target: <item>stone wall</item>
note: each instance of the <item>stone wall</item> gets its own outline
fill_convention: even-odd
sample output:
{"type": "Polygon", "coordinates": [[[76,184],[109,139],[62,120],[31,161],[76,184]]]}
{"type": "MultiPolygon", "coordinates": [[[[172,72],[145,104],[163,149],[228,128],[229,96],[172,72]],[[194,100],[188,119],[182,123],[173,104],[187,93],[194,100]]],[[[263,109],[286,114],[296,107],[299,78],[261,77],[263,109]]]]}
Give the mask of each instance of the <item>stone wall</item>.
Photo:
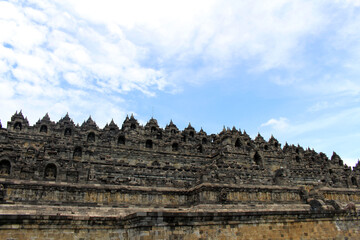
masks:
{"type": "MultiPolygon", "coordinates": [[[[0,178],[0,183],[2,187],[3,198],[2,203],[26,203],[30,202],[33,204],[53,204],[103,206],[103,205],[114,206],[141,206],[145,207],[149,206],[176,207],[188,207],[200,204],[238,204],[265,203],[269,204],[274,203],[290,203],[297,204],[306,202],[302,195],[304,191],[302,187],[255,185],[246,185],[214,184],[206,183],[200,184],[193,188],[188,189],[184,188],[158,187],[159,188],[119,185],[77,184],[38,181],[14,180],[9,180],[0,178]]],[[[349,202],[360,203],[360,191],[353,189],[320,188],[316,190],[305,191],[307,198],[317,198],[325,200],[335,200],[346,203],[349,202]]]]}
{"type": "Polygon", "coordinates": [[[41,239],[113,239],[137,239],[141,240],[160,239],[244,239],[250,240],[277,239],[347,239],[359,239],[360,233],[360,222],[353,216],[326,214],[310,215],[306,212],[279,212],[270,214],[250,212],[241,214],[227,213],[220,214],[207,212],[201,213],[189,213],[153,212],[151,213],[137,213],[123,219],[115,218],[67,218],[55,216],[49,217],[30,217],[12,218],[5,216],[0,216],[1,228],[0,240],[41,239]]]}

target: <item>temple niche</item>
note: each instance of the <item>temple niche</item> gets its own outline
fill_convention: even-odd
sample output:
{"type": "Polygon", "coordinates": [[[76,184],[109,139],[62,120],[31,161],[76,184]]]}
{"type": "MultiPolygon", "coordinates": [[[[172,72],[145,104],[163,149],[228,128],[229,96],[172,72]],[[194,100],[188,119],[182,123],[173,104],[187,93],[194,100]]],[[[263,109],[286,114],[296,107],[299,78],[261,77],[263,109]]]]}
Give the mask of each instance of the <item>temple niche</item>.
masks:
{"type": "Polygon", "coordinates": [[[76,147],[74,150],[73,157],[76,158],[81,158],[82,156],[82,148],[80,147],[76,147]]]}
{"type": "Polygon", "coordinates": [[[72,135],[72,131],[71,128],[66,128],[64,132],[64,136],[66,137],[70,137],[72,135]]]}
{"type": "Polygon", "coordinates": [[[44,172],[44,178],[47,180],[55,180],[57,175],[57,168],[55,164],[51,163],[47,165],[44,172]]]}
{"type": "Polygon", "coordinates": [[[175,142],[175,143],[172,144],[172,151],[178,151],[179,149],[179,144],[175,142]]]}
{"type": "Polygon", "coordinates": [[[358,186],[358,182],[356,178],[355,177],[351,177],[351,182],[353,186],[358,186]]]}
{"type": "Polygon", "coordinates": [[[152,140],[147,140],[145,144],[145,147],[150,149],[153,148],[153,144],[152,140]]]}
{"type": "Polygon", "coordinates": [[[7,160],[4,160],[0,161],[0,175],[5,176],[10,175],[11,165],[9,161],[7,160]]]}
{"type": "Polygon", "coordinates": [[[274,183],[278,185],[286,185],[287,183],[287,178],[289,174],[289,171],[286,169],[282,168],[275,170],[274,179],[274,183]]]}
{"type": "Polygon", "coordinates": [[[235,144],[236,149],[237,148],[241,148],[241,142],[239,138],[237,138],[235,144]]]}
{"type": "Polygon", "coordinates": [[[87,142],[92,142],[90,143],[95,142],[95,133],[94,132],[90,132],[87,137],[87,142]]]}
{"type": "Polygon", "coordinates": [[[256,153],[255,153],[253,158],[256,165],[262,165],[262,159],[260,154],[256,151],[256,153]]]}
{"type": "Polygon", "coordinates": [[[16,122],[14,125],[14,130],[21,131],[22,129],[22,124],[20,122],[16,122]]]}
{"type": "Polygon", "coordinates": [[[118,144],[121,145],[125,145],[125,136],[121,135],[118,137],[118,144]]]}
{"type": "Polygon", "coordinates": [[[47,133],[48,129],[46,125],[42,125],[40,129],[40,133],[47,133]]]}
{"type": "Polygon", "coordinates": [[[197,147],[197,152],[199,153],[203,153],[203,147],[200,143],[197,147]]]}

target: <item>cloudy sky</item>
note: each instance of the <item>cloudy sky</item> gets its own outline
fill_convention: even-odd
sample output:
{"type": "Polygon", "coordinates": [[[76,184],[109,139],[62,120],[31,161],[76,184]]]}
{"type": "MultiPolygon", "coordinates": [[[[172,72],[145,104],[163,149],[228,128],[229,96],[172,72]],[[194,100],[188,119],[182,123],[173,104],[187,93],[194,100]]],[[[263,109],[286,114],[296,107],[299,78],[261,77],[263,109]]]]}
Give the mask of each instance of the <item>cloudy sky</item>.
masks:
{"type": "Polygon", "coordinates": [[[48,112],[52,120],[57,121],[68,112],[75,122],[81,123],[90,116],[102,127],[113,118],[119,126],[127,115],[133,113],[143,125],[154,115],[162,128],[172,119],[181,130],[190,123],[199,131],[201,127],[208,133],[219,133],[224,126],[240,128],[247,131],[253,139],[259,131],[267,140],[272,134],[282,143],[299,144],[325,153],[330,157],[333,151],[337,152],[348,165],[355,165],[360,154],[360,0],[297,1],[269,0],[220,1],[216,0],[176,1],[62,0],[0,1],[0,118],[4,127],[14,112],[21,109],[32,125],[48,112]]]}

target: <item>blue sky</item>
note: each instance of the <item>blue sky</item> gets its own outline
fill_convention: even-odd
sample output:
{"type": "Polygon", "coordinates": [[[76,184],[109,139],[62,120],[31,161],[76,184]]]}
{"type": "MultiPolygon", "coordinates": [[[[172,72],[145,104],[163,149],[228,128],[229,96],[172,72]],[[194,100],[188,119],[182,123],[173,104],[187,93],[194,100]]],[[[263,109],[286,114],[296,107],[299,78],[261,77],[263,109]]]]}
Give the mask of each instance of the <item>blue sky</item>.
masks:
{"type": "Polygon", "coordinates": [[[198,131],[202,127],[208,134],[221,132],[223,126],[244,129],[254,138],[259,133],[268,139],[272,134],[282,143],[299,144],[325,153],[330,157],[333,151],[337,152],[348,165],[354,165],[360,156],[360,0],[336,1],[286,1],[282,0],[262,1],[220,1],[216,0],[198,1],[123,1],[107,0],[49,1],[32,0],[28,1],[0,1],[0,118],[4,126],[15,111],[21,109],[32,125],[48,112],[52,120],[57,121],[68,112],[75,122],[81,123],[90,116],[102,127],[113,119],[120,126],[126,115],[133,113],[143,125],[153,116],[163,128],[172,119],[181,130],[190,122],[198,131]]]}

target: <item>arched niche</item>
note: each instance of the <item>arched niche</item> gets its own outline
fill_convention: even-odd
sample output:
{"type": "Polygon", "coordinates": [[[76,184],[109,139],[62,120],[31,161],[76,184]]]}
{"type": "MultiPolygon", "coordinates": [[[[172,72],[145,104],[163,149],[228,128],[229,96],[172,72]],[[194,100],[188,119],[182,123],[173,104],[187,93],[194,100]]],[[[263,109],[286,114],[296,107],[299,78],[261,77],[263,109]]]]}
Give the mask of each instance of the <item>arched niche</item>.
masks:
{"type": "Polygon", "coordinates": [[[172,144],[172,151],[178,151],[179,149],[179,144],[175,142],[175,143],[172,144]]]}
{"type": "Polygon", "coordinates": [[[240,140],[238,137],[235,142],[235,147],[237,148],[241,148],[242,145],[240,140]]]}
{"type": "Polygon", "coordinates": [[[202,138],[202,144],[207,144],[207,138],[203,137],[205,138],[202,138]]]}
{"type": "Polygon", "coordinates": [[[1,160],[0,163],[0,175],[5,176],[10,175],[11,169],[11,165],[9,161],[7,160],[1,160]]]}
{"type": "Polygon", "coordinates": [[[162,139],[162,133],[160,132],[158,132],[156,136],[157,139],[162,139]]]}
{"type": "Polygon", "coordinates": [[[133,122],[130,126],[131,131],[132,130],[135,130],[136,128],[136,124],[134,123],[133,122]]]}
{"type": "Polygon", "coordinates": [[[73,157],[76,158],[81,158],[82,156],[82,148],[80,147],[76,147],[74,150],[73,157]]]}
{"type": "Polygon", "coordinates": [[[189,135],[191,135],[189,136],[193,138],[194,136],[194,131],[190,131],[189,135]]]}
{"type": "Polygon", "coordinates": [[[262,158],[260,154],[256,151],[254,155],[253,159],[256,165],[261,165],[262,163],[262,158]]]}
{"type": "Polygon", "coordinates": [[[351,181],[352,185],[357,186],[358,186],[358,183],[356,177],[352,176],[354,177],[351,177],[351,181]]]}
{"type": "Polygon", "coordinates": [[[89,143],[95,142],[95,133],[94,132],[90,132],[87,137],[87,142],[91,142],[89,143]]]}
{"type": "Polygon", "coordinates": [[[22,129],[22,123],[20,122],[15,122],[14,126],[14,130],[16,130],[21,131],[22,129]]]}
{"type": "Polygon", "coordinates": [[[282,168],[275,170],[274,179],[273,178],[274,182],[274,183],[279,185],[287,183],[286,182],[286,178],[288,177],[289,173],[290,172],[286,169],[282,168]]]}
{"type": "Polygon", "coordinates": [[[70,137],[72,134],[72,129],[70,128],[66,128],[64,131],[64,136],[66,137],[70,137]]]}
{"type": "Polygon", "coordinates": [[[203,147],[200,143],[197,147],[197,152],[199,153],[203,153],[203,147]]]}
{"type": "Polygon", "coordinates": [[[44,173],[44,178],[48,180],[56,180],[57,172],[57,168],[55,164],[51,163],[50,163],[46,165],[44,173]]]}
{"type": "Polygon", "coordinates": [[[343,160],[340,159],[339,162],[339,166],[343,166],[344,165],[343,160]]]}
{"type": "Polygon", "coordinates": [[[153,144],[152,140],[146,140],[145,147],[150,149],[153,148],[153,144]]]}
{"type": "Polygon", "coordinates": [[[48,132],[48,128],[47,125],[41,125],[40,129],[40,133],[47,133],[48,132]]]}
{"type": "Polygon", "coordinates": [[[125,145],[125,136],[121,135],[118,137],[118,139],[117,143],[120,145],[125,145]]]}

